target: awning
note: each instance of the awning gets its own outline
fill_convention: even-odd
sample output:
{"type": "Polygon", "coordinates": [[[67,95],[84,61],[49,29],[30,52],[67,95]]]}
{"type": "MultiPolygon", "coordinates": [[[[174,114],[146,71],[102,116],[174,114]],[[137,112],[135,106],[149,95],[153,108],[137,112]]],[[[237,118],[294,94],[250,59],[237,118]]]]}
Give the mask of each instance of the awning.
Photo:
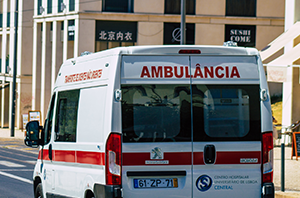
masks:
{"type": "MultiPolygon", "coordinates": [[[[290,28],[289,29],[274,40],[266,47],[260,51],[260,54],[263,62],[265,60],[277,52],[281,49],[288,43],[293,40],[300,35],[300,21],[298,22],[297,22],[290,28]]],[[[298,57],[300,58],[299,54],[298,57]]],[[[295,49],[294,47],[293,51],[295,49]]],[[[285,65],[287,65],[286,63],[285,65]]]]}

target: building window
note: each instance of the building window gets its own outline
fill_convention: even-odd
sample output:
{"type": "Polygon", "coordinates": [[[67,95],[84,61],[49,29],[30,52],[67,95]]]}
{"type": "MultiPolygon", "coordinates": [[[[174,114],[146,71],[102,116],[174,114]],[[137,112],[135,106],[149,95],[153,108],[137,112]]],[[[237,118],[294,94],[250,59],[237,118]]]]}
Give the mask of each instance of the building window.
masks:
{"type": "Polygon", "coordinates": [[[10,12],[8,12],[7,15],[7,27],[10,27],[10,12]]]}
{"type": "MultiPolygon", "coordinates": [[[[165,0],[165,14],[181,14],[181,0],[165,0]]],[[[194,15],[195,13],[195,0],[186,0],[186,14],[190,15],[194,15]]]]}
{"type": "Polygon", "coordinates": [[[69,11],[75,11],[75,0],[69,0],[69,11]]]}
{"type": "Polygon", "coordinates": [[[256,37],[256,26],[254,25],[225,25],[225,42],[230,41],[236,42],[239,45],[237,46],[251,47],[255,47],[256,37]]]}
{"type": "Polygon", "coordinates": [[[50,14],[52,13],[52,0],[47,0],[47,13],[50,14]]]}
{"type": "Polygon", "coordinates": [[[63,0],[58,0],[58,13],[64,12],[63,11],[65,8],[65,3],[64,5],[63,0]]]}
{"type": "Polygon", "coordinates": [[[74,41],[75,29],[75,20],[68,20],[68,41],[74,41]]]}
{"type": "MultiPolygon", "coordinates": [[[[164,23],[164,44],[180,44],[181,34],[180,23],[164,23]]],[[[195,42],[195,24],[186,23],[186,44],[194,44],[195,42]]]]}
{"type": "Polygon", "coordinates": [[[102,5],[103,11],[112,12],[133,12],[133,0],[103,0],[102,3],[102,5]]]}
{"type": "Polygon", "coordinates": [[[95,51],[99,51],[115,47],[124,46],[132,46],[136,44],[137,40],[137,23],[135,22],[129,22],[109,21],[96,21],[96,36],[95,41],[96,39],[95,51]]]}
{"type": "Polygon", "coordinates": [[[3,14],[1,12],[0,17],[0,28],[4,27],[3,26],[3,14]]]}
{"type": "Polygon", "coordinates": [[[38,0],[37,2],[38,6],[37,5],[38,10],[37,8],[37,14],[40,15],[41,15],[43,10],[42,5],[42,0],[38,0]]]}
{"type": "Polygon", "coordinates": [[[233,16],[250,17],[256,17],[256,0],[226,0],[226,16],[233,16]]]}

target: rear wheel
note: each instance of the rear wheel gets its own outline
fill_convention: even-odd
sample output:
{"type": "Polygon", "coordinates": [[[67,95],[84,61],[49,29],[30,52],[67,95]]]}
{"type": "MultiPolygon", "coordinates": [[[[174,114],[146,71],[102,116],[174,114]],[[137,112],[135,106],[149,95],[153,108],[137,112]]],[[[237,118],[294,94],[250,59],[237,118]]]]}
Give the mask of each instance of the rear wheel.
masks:
{"type": "Polygon", "coordinates": [[[36,188],[35,193],[35,198],[43,198],[43,194],[42,185],[40,182],[36,188]]]}

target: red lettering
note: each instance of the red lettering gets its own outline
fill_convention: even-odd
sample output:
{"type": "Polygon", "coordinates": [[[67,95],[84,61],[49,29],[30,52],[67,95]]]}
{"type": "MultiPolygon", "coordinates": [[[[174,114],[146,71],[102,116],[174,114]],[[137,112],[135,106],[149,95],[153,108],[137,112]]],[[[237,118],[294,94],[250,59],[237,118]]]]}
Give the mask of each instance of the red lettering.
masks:
{"type": "Polygon", "coordinates": [[[102,69],[98,70],[98,78],[101,78],[102,74],[102,69]]]}
{"type": "Polygon", "coordinates": [[[223,71],[225,69],[223,67],[219,66],[217,66],[215,70],[216,77],[221,78],[225,77],[224,76],[224,73],[221,73],[220,75],[219,70],[223,71]]]}
{"type": "Polygon", "coordinates": [[[209,67],[204,67],[204,70],[205,78],[207,78],[209,74],[210,78],[214,78],[214,72],[213,67],[211,67],[207,68],[209,67]],[[208,69],[210,68],[210,70],[208,69]]]}
{"type": "Polygon", "coordinates": [[[200,67],[196,67],[194,75],[194,78],[197,78],[198,76],[202,78],[203,78],[203,75],[200,67]]]}
{"type": "Polygon", "coordinates": [[[226,73],[226,78],[229,78],[229,67],[225,67],[226,73]]]}
{"type": "Polygon", "coordinates": [[[160,78],[158,77],[162,78],[162,66],[158,66],[156,71],[156,67],[154,66],[151,67],[152,77],[155,78],[153,77],[160,78]]]}
{"type": "Polygon", "coordinates": [[[180,71],[180,74],[177,73],[177,68],[175,65],[174,69],[175,77],[180,78],[182,78],[184,74],[184,72],[183,67],[179,67],[180,71]]]}
{"type": "Polygon", "coordinates": [[[235,65],[232,69],[230,78],[231,78],[235,77],[240,78],[240,75],[236,66],[235,65]]]}
{"type": "Polygon", "coordinates": [[[189,67],[185,67],[185,72],[186,76],[185,74],[186,78],[190,78],[194,76],[189,75],[189,67]]]}
{"type": "Polygon", "coordinates": [[[165,66],[164,69],[164,77],[167,78],[172,78],[173,77],[172,68],[171,66],[165,66]]]}
{"type": "Polygon", "coordinates": [[[145,76],[149,78],[150,78],[150,74],[148,69],[147,66],[144,66],[142,70],[141,75],[140,77],[143,78],[145,76]]]}

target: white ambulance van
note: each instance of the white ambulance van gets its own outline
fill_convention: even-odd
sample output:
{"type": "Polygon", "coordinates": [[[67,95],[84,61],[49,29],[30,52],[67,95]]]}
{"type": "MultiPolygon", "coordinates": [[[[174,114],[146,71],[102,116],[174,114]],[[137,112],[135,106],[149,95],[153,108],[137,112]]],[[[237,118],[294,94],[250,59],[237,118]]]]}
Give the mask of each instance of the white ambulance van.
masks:
{"type": "Polygon", "coordinates": [[[61,66],[53,92],[45,122],[42,128],[36,120],[27,124],[27,135],[24,143],[29,146],[41,146],[33,177],[34,197],[131,198],[188,198],[202,197],[209,198],[274,198],[273,171],[273,148],[271,108],[265,73],[258,51],[252,48],[220,46],[174,45],[172,46],[141,46],[116,48],[68,60],[61,66]]]}

